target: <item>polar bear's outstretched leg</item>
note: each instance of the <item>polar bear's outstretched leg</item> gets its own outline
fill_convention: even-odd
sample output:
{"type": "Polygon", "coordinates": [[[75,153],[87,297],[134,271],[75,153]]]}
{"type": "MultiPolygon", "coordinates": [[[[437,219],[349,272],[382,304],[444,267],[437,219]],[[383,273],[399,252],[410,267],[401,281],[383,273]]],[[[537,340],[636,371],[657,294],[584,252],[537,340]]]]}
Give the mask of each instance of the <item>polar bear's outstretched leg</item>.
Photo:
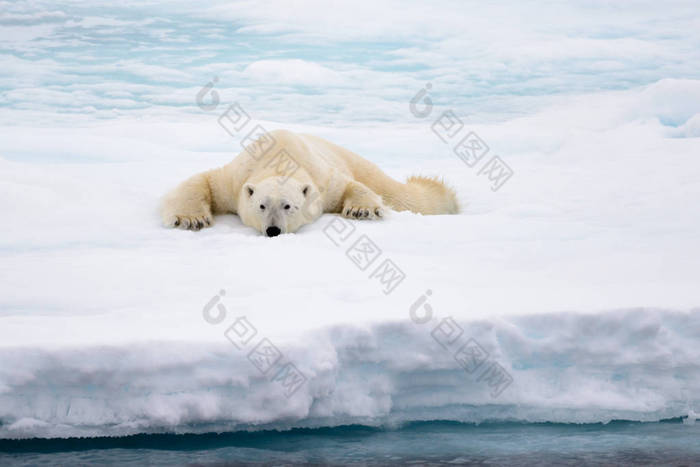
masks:
{"type": "Polygon", "coordinates": [[[164,198],[161,208],[161,214],[164,225],[171,227],[177,227],[185,229],[199,230],[203,227],[208,227],[213,223],[212,208],[212,196],[208,171],[194,176],[183,182],[164,198]]]}
{"type": "Polygon", "coordinates": [[[380,219],[384,217],[385,213],[385,208],[381,197],[362,183],[355,181],[350,181],[347,186],[343,195],[341,215],[345,217],[349,217],[363,219],[380,219]]]}

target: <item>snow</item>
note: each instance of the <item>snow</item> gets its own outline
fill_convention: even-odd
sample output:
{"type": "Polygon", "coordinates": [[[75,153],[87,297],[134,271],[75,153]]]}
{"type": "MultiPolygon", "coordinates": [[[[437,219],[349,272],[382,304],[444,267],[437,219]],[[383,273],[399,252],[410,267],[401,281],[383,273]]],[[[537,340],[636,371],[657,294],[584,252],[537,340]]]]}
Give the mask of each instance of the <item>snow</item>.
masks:
{"type": "MultiPolygon", "coordinates": [[[[343,56],[327,61],[302,52],[314,38],[314,12],[280,33],[284,9],[261,19],[259,9],[221,5],[193,12],[179,3],[168,18],[162,9],[149,21],[115,10],[116,17],[100,17],[93,11],[9,12],[4,20],[20,30],[0,62],[0,211],[4,220],[0,238],[0,437],[86,436],[165,431],[188,432],[357,423],[386,424],[433,419],[586,422],[617,419],[652,420],[698,413],[700,391],[699,228],[697,206],[700,195],[700,78],[691,15],[669,15],[650,4],[614,19],[627,27],[627,37],[575,38],[578,29],[611,20],[607,5],[580,19],[575,12],[548,12],[566,17],[555,37],[543,36],[544,22],[524,26],[486,51],[460,47],[459,19],[442,9],[429,13],[445,27],[426,21],[426,44],[408,37],[420,8],[414,6],[392,30],[382,32],[374,20],[363,24],[363,31],[322,27],[335,52],[362,32],[374,41],[378,57],[368,61],[349,43],[343,56]],[[226,163],[240,151],[241,134],[231,137],[216,120],[234,100],[268,129],[283,128],[324,136],[372,160],[397,180],[416,173],[443,176],[459,195],[464,213],[453,217],[393,213],[385,222],[339,221],[330,214],[293,235],[264,238],[232,216],[220,216],[212,228],[194,233],[161,228],[156,208],[163,193],[190,174],[226,163]],[[456,115],[491,148],[482,163],[471,169],[430,128],[447,109],[456,115]],[[292,56],[243,51],[229,67],[222,53],[228,15],[237,16],[244,40],[288,41],[292,56]],[[159,63],[160,51],[125,57],[89,42],[124,36],[131,26],[171,53],[172,63],[159,63]],[[280,361],[264,375],[246,356],[264,338],[280,350],[280,361]],[[347,249],[365,235],[382,253],[365,271],[350,261],[347,249]],[[497,192],[480,169],[495,154],[515,172],[497,192]],[[407,103],[429,81],[434,108],[429,118],[414,118],[407,103]],[[479,368],[469,373],[454,357],[470,341],[489,355],[479,368]],[[383,260],[391,260],[406,276],[389,294],[374,272],[383,260]],[[220,104],[209,112],[194,105],[197,92],[216,75],[220,104]],[[189,46],[190,59],[180,49],[197,20],[206,22],[207,41],[189,46]],[[291,362],[305,379],[291,395],[277,371],[291,362]],[[256,328],[250,343],[234,345],[233,323],[256,328]],[[511,383],[495,385],[483,371],[502,367],[511,383]],[[546,79],[528,73],[545,63],[560,71],[546,79]],[[450,324],[460,338],[448,345],[437,338],[450,324]],[[209,318],[223,305],[225,319],[212,325],[202,313],[210,302],[209,318]],[[432,320],[416,324],[427,308],[432,308],[432,320]],[[670,24],[680,24],[686,35],[675,35],[670,24]],[[279,64],[291,66],[289,74],[277,73],[279,64]],[[340,242],[340,228],[353,230],[340,242]],[[463,76],[466,60],[476,65],[463,76]],[[639,56],[627,56],[644,43],[639,56]]],[[[479,18],[472,40],[485,41],[497,34],[486,27],[507,28],[479,18]]],[[[498,7],[488,7],[485,15],[498,15],[498,7]]]]}
{"type": "Polygon", "coordinates": [[[562,313],[504,319],[483,319],[460,323],[466,335],[474,339],[512,375],[512,383],[495,397],[491,394],[500,385],[479,377],[480,369],[469,373],[453,360],[454,349],[444,349],[431,337],[432,324],[420,326],[408,321],[361,326],[339,325],[308,332],[293,342],[281,343],[273,338],[283,353],[308,379],[288,398],[283,383],[262,375],[241,351],[224,338],[221,327],[209,329],[212,339],[207,344],[152,340],[128,345],[65,345],[57,349],[3,348],[3,389],[0,400],[6,424],[1,427],[3,437],[110,435],[160,431],[197,432],[296,426],[331,426],[352,423],[393,425],[402,421],[444,419],[476,422],[494,420],[593,422],[615,419],[656,420],[687,414],[689,404],[697,406],[699,352],[696,343],[700,322],[699,315],[639,309],[591,316],[562,313]]]}

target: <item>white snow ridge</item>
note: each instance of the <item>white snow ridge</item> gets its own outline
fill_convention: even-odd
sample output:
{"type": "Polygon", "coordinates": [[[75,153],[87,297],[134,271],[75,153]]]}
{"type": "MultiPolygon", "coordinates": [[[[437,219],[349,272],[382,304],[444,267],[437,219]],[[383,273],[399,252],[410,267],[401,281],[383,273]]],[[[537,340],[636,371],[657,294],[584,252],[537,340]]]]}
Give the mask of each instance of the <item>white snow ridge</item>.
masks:
{"type": "Polygon", "coordinates": [[[279,346],[278,351],[302,373],[304,380],[275,379],[274,371],[265,376],[246,355],[253,348],[255,338],[243,352],[224,339],[212,344],[145,343],[131,346],[86,346],[49,351],[34,349],[3,349],[0,353],[3,362],[0,433],[2,437],[111,435],[163,431],[188,432],[302,426],[332,426],[351,423],[392,424],[404,421],[444,419],[475,422],[501,420],[580,422],[608,421],[612,419],[655,420],[681,415],[687,406],[698,406],[700,391],[700,352],[695,342],[700,324],[700,312],[678,313],[641,309],[612,312],[600,316],[563,313],[464,323],[390,323],[371,326],[334,326],[306,334],[300,343],[279,346]],[[505,375],[493,376],[493,364],[503,369],[505,375]]]}

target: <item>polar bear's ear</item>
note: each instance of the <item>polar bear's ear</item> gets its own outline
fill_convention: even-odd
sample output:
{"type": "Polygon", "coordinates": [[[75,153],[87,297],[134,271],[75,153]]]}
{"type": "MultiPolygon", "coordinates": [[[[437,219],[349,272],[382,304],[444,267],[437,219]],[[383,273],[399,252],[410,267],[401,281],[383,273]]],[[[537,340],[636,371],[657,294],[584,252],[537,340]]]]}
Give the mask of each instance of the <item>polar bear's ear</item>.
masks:
{"type": "Polygon", "coordinates": [[[252,196],[253,195],[255,190],[253,185],[251,184],[246,184],[244,188],[245,188],[246,191],[248,196],[252,196]]]}
{"type": "Polygon", "coordinates": [[[303,195],[306,197],[308,194],[310,190],[310,186],[311,185],[307,184],[303,186],[302,191],[303,195]]]}

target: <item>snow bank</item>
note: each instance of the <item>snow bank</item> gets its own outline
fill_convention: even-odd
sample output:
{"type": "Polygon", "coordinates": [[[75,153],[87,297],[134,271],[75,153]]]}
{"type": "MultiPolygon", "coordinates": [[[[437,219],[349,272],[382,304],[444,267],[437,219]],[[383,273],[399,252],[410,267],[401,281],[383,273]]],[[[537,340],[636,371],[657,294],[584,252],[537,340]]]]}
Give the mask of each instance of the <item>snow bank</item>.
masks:
{"type": "Polygon", "coordinates": [[[252,339],[248,346],[236,347],[223,336],[224,325],[215,332],[218,343],[188,345],[171,342],[154,342],[125,346],[84,346],[51,351],[25,348],[2,349],[0,407],[1,437],[112,435],[159,431],[192,432],[300,426],[331,426],[352,423],[393,425],[402,421],[444,419],[474,422],[501,420],[583,422],[608,421],[612,419],[655,420],[683,415],[700,402],[700,349],[696,343],[700,328],[700,310],[689,313],[637,309],[594,315],[565,313],[453,323],[436,319],[422,325],[407,321],[369,326],[336,326],[310,332],[297,342],[278,346],[285,362],[292,362],[304,379],[297,383],[283,376],[275,380],[276,367],[265,376],[246,355],[262,336],[252,339]],[[495,362],[505,373],[497,378],[492,369],[495,362]],[[466,347],[486,352],[465,354],[459,350],[466,347]]]}

